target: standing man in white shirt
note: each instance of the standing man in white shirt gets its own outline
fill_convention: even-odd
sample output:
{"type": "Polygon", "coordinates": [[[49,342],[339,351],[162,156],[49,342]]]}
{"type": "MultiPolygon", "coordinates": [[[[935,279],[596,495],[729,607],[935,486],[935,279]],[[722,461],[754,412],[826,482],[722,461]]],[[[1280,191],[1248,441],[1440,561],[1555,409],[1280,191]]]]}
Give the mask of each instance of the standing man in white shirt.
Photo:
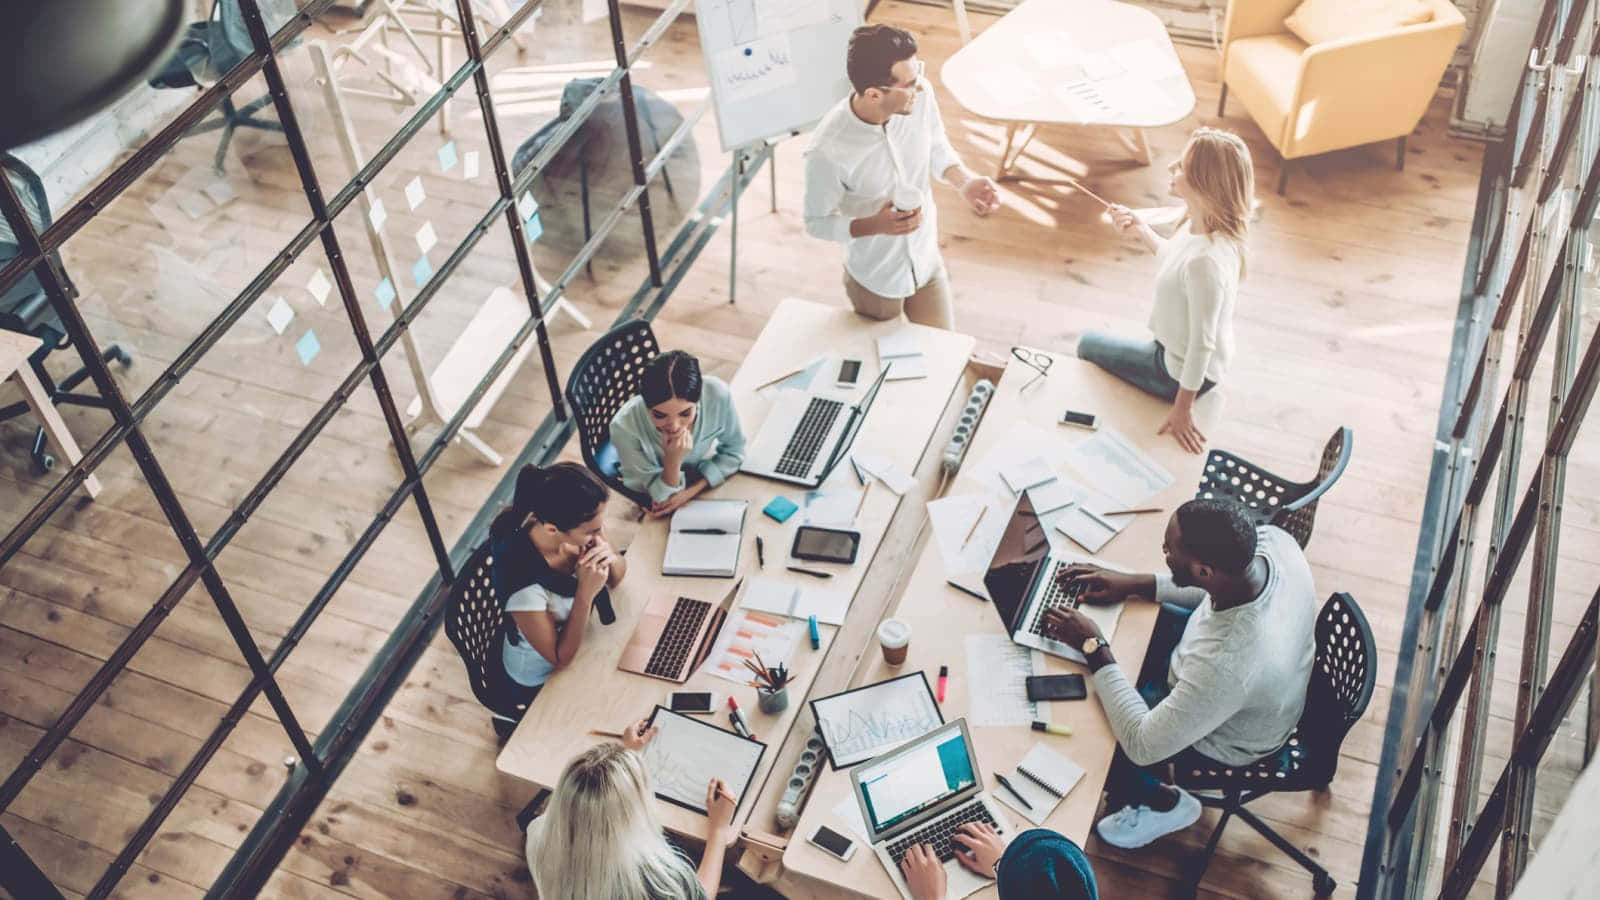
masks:
{"type": "Polygon", "coordinates": [[[903,29],[875,23],[854,30],[847,53],[847,71],[854,91],[821,118],[806,152],[804,216],[809,235],[846,244],[843,285],[857,313],[878,320],[894,318],[903,310],[910,321],[946,329],[953,328],[952,296],[937,241],[937,210],[930,191],[932,176],[956,188],[977,214],[985,215],[1000,205],[995,182],[968,170],[950,145],[913,36],[903,29]]]}

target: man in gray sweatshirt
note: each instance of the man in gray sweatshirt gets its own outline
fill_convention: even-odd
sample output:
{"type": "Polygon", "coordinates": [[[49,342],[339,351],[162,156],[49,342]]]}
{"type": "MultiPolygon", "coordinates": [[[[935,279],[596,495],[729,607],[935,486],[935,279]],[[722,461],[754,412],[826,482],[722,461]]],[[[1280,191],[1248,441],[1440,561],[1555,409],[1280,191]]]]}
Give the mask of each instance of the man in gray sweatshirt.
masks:
{"type": "Polygon", "coordinates": [[[1168,764],[1243,766],[1279,750],[1299,721],[1313,660],[1317,592],[1304,554],[1292,536],[1275,526],[1255,527],[1241,507],[1227,500],[1192,500],[1179,507],[1167,525],[1163,549],[1171,575],[1129,575],[1086,566],[1070,566],[1060,578],[1083,586],[1085,602],[1112,602],[1142,596],[1162,604],[1137,684],[1129,681],[1095,623],[1072,608],[1051,609],[1045,621],[1059,639],[1083,650],[1119,748],[1107,779],[1108,814],[1097,823],[1097,833],[1111,845],[1132,849],[1195,823],[1202,808],[1196,797],[1167,782],[1168,764]]]}

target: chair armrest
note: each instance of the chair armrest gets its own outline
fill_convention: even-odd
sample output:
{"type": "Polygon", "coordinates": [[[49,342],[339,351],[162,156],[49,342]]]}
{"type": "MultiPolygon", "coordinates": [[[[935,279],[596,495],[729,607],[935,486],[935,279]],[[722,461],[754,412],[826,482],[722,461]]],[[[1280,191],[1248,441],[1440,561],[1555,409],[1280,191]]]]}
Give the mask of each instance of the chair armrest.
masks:
{"type": "Polygon", "coordinates": [[[1430,104],[1464,31],[1464,21],[1457,19],[1422,23],[1382,33],[1349,38],[1312,45],[1305,50],[1282,145],[1286,159],[1410,134],[1430,104]]]}

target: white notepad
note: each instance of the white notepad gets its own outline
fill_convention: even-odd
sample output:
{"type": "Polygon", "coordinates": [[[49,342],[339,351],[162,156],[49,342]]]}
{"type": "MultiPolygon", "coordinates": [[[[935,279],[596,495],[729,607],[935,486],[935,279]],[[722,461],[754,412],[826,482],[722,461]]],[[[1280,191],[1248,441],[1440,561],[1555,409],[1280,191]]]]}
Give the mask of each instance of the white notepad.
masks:
{"type": "Polygon", "coordinates": [[[1025,809],[1012,792],[997,783],[992,793],[1035,825],[1041,825],[1083,776],[1083,769],[1042,742],[1036,744],[1006,777],[1033,809],[1025,809]]]}
{"type": "Polygon", "coordinates": [[[928,371],[925,357],[915,335],[908,331],[902,331],[876,339],[877,350],[881,366],[890,369],[885,380],[892,381],[918,379],[927,377],[928,371]]]}
{"type": "Polygon", "coordinates": [[[742,542],[742,529],[748,503],[743,500],[696,500],[682,506],[672,517],[662,565],[662,573],[668,575],[731,577],[737,570],[742,542]]]}
{"type": "Polygon", "coordinates": [[[1001,466],[999,474],[1006,486],[1015,494],[1053,481],[1056,477],[1045,460],[1038,456],[1001,466]]]}
{"type": "Polygon", "coordinates": [[[741,607],[803,620],[815,614],[820,624],[841,625],[850,606],[851,596],[844,592],[797,585],[773,579],[757,577],[752,579],[741,602],[741,607]]]}

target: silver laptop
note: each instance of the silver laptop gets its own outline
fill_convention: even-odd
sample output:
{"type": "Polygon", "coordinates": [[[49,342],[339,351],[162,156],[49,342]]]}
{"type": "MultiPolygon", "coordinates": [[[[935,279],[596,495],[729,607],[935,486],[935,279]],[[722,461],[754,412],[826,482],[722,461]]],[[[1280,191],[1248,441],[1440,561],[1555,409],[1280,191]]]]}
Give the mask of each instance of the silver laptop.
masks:
{"type": "MultiPolygon", "coordinates": [[[[1060,557],[1051,551],[1045,527],[1035,510],[1027,491],[1022,491],[982,581],[995,609],[1013,642],[1081,663],[1086,662],[1080,649],[1045,635],[1043,621],[1045,612],[1053,607],[1079,608],[1080,587],[1062,588],[1056,577],[1059,571],[1078,560],[1060,557]]],[[[1111,639],[1121,604],[1081,608],[1101,626],[1107,640],[1111,639]]]]}
{"type": "Polygon", "coordinates": [[[981,773],[964,717],[942,725],[912,742],[851,769],[852,788],[872,846],[903,898],[912,899],[899,865],[910,848],[926,842],[940,858],[948,876],[947,898],[959,898],[992,883],[959,864],[949,838],[966,822],[988,822],[1004,836],[1013,831],[988,792],[983,789],[981,773]]]}
{"type": "Polygon", "coordinates": [[[748,446],[740,471],[811,488],[819,487],[848,452],[887,375],[886,367],[871,386],[859,404],[852,404],[827,389],[783,390],[753,441],[748,446]]]}

